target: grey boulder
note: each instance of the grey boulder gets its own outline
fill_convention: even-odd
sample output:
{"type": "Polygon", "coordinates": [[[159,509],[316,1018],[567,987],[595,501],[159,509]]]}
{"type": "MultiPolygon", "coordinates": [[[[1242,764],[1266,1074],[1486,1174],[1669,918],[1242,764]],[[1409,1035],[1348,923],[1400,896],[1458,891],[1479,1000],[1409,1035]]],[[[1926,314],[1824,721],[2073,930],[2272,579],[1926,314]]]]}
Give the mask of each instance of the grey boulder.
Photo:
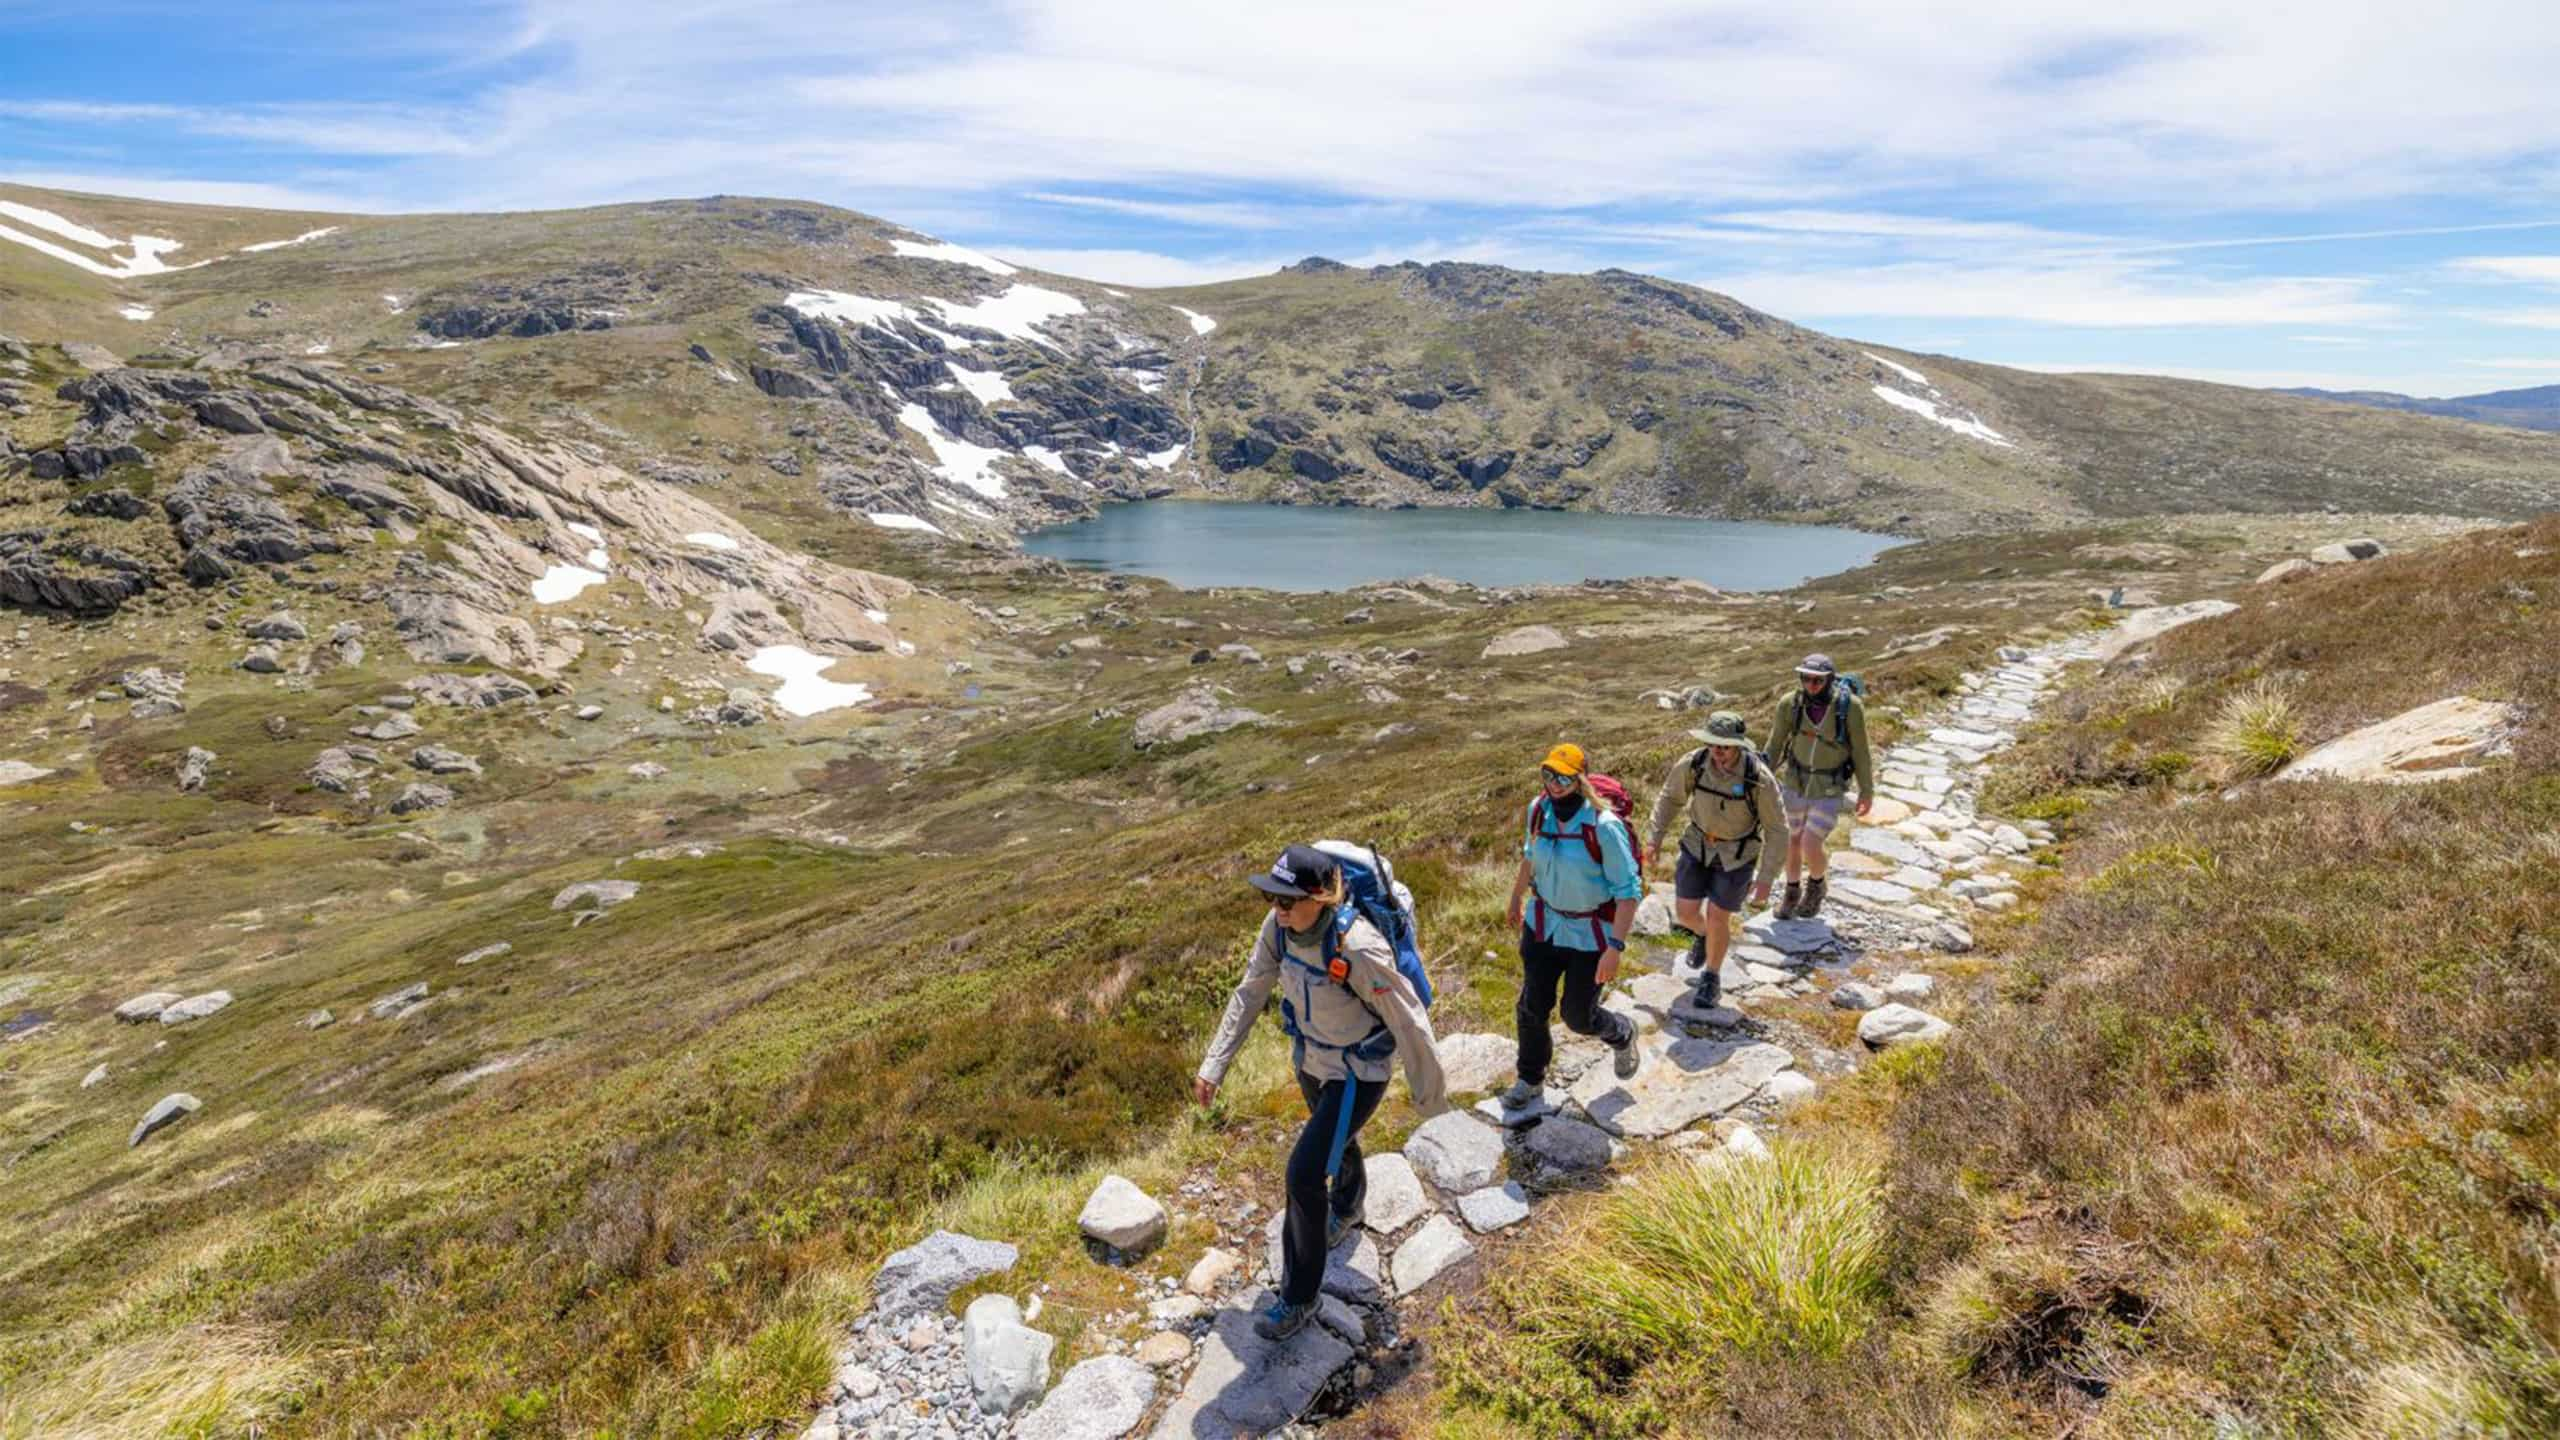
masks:
{"type": "Polygon", "coordinates": [[[1143,1253],[1162,1241],[1168,1225],[1165,1208],[1128,1179],[1113,1173],[1106,1176],[1089,1197],[1078,1218],[1079,1229],[1087,1237],[1130,1257],[1143,1253]]]}
{"type": "Polygon", "coordinates": [[[1502,1132],[1463,1111],[1449,1111],[1424,1122],[1408,1139],[1403,1153],[1417,1171],[1446,1193],[1462,1193],[1483,1188],[1492,1181],[1503,1159],[1502,1132]]]}
{"type": "Polygon", "coordinates": [[[1011,1433],[1015,1440],[1118,1440],[1139,1426],[1156,1395],[1156,1379],[1148,1366],[1125,1356],[1107,1355],[1086,1360],[1071,1368],[1040,1404],[1017,1422],[1011,1433]]]}
{"type": "Polygon", "coordinates": [[[1009,1295],[989,1294],[973,1300],[964,1314],[964,1356],[971,1390],[982,1413],[1009,1415],[1039,1398],[1048,1387],[1054,1338],[1025,1325],[1018,1305],[1009,1295]]]}
{"type": "Polygon", "coordinates": [[[132,1131],[128,1143],[128,1149],[137,1146],[151,1135],[183,1119],[201,1108],[201,1102],[193,1095],[181,1092],[168,1095],[154,1105],[132,1131]]]}
{"type": "Polygon", "coordinates": [[[981,1278],[1010,1270],[1018,1258],[1017,1248],[1007,1243],[983,1240],[949,1231],[937,1231],[917,1244],[887,1257],[873,1281],[874,1319],[884,1322],[924,1311],[940,1309],[954,1292],[981,1278]]]}
{"type": "Polygon", "coordinates": [[[226,990],[216,990],[185,999],[161,1009],[157,1017],[162,1025],[175,1025],[211,1016],[233,1003],[234,996],[226,990]]]}

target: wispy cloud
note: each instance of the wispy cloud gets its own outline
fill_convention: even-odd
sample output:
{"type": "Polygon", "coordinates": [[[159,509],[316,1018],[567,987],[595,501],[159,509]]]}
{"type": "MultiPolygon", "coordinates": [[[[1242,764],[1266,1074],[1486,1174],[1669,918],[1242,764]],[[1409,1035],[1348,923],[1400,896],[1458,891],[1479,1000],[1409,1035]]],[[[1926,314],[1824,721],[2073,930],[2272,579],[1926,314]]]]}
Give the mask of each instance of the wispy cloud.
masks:
{"type": "Polygon", "coordinates": [[[0,117],[107,127],[131,127],[267,143],[329,155],[383,157],[457,156],[472,153],[478,144],[455,127],[456,118],[447,112],[409,107],[316,105],[215,108],[149,103],[54,101],[0,101],[0,117]]]}
{"type": "Polygon", "coordinates": [[[2560,255],[2526,255],[2522,256],[2486,256],[2462,258],[2451,262],[2451,268],[2469,275],[2539,284],[2560,285],[2560,255]]]}
{"type": "Polygon", "coordinates": [[[1005,259],[1027,267],[1105,283],[1142,287],[1174,287],[1207,284],[1271,273],[1289,261],[1271,257],[1225,257],[1191,258],[1138,249],[1088,248],[1047,248],[1036,246],[996,244],[991,250],[1005,259]]]}
{"type": "Polygon", "coordinates": [[[1698,283],[1784,316],[2002,319],[2081,328],[2149,329],[2167,327],[2354,325],[2398,319],[2399,308],[2371,297],[2369,286],[2359,280],[2311,277],[2213,281],[2170,275],[2128,263],[2040,266],[1911,263],[1833,270],[1769,269],[1702,275],[1698,283]]]}

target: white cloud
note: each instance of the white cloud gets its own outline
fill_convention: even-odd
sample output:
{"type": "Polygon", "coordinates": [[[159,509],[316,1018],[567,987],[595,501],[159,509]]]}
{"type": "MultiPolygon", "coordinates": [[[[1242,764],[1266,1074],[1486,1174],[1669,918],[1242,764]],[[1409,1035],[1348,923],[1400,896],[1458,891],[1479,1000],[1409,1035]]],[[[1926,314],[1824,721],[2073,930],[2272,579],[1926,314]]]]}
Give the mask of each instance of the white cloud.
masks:
{"type": "Polygon", "coordinates": [[[2176,276],[2130,262],[2097,261],[2069,266],[1919,262],[1836,270],[1768,269],[1699,276],[1697,283],[1781,316],[2003,319],[2073,327],[2123,328],[2344,325],[2383,323],[2398,317],[2397,307],[2370,298],[2367,282],[2353,278],[2304,277],[2222,281],[2176,276]]]}
{"type": "Polygon", "coordinates": [[[2480,385],[2479,377],[2447,373],[2381,374],[2281,367],[2259,368],[2167,365],[2133,362],[2105,362],[2083,363],[1988,360],[2011,368],[2053,374],[2102,374],[2162,376],[2250,388],[2286,388],[2305,387],[2344,391],[2380,391],[2427,397],[2438,397],[2476,392],[2480,385]]]}
{"type": "Polygon", "coordinates": [[[2509,357],[2475,360],[2466,363],[2482,369],[2525,371],[2560,371],[2560,357],[2509,357]]]}
{"type": "Polygon", "coordinates": [[[2467,274],[2537,284],[2560,285],[2560,255],[2532,255],[2528,256],[2494,256],[2468,257],[2451,262],[2452,268],[2467,274]]]}
{"type": "Polygon", "coordinates": [[[2467,318],[2489,324],[2538,329],[2560,329],[2560,308],[2520,308],[2516,309],[2469,312],[2467,318]]]}
{"type": "Polygon", "coordinates": [[[1138,249],[1108,249],[1046,248],[1009,244],[991,246],[1022,265],[1060,275],[1104,283],[1145,287],[1180,287],[1269,274],[1290,260],[1270,257],[1181,257],[1138,249]]]}

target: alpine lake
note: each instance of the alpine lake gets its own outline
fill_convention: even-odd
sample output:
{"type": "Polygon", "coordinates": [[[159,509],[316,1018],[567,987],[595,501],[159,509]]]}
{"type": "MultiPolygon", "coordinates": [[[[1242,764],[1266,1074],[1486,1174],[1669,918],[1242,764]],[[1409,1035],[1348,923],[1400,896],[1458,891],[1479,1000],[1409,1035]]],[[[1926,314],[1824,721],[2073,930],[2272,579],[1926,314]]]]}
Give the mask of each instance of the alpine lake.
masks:
{"type": "Polygon", "coordinates": [[[1182,500],[1106,504],[1097,517],[1035,531],[1023,538],[1024,549],[1081,568],[1153,576],[1185,588],[1226,586],[1309,592],[1429,575],[1485,586],[1552,584],[1646,576],[1693,578],[1727,590],[1778,590],[1866,563],[1901,540],[1845,528],[1668,516],[1515,509],[1429,508],[1394,510],[1182,500]]]}

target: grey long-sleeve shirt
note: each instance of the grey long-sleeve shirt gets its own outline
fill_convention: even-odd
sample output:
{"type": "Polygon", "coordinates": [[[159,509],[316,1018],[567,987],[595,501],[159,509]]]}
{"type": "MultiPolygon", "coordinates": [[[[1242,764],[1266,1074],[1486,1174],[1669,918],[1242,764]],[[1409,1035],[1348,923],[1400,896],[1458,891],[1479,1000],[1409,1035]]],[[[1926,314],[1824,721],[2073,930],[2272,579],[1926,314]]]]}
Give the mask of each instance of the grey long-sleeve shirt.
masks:
{"type": "Polygon", "coordinates": [[[1427,1114],[1445,1108],[1446,1086],[1429,1017],[1412,985],[1397,968],[1392,948],[1373,926],[1356,918],[1347,930],[1341,952],[1349,970],[1343,982],[1324,975],[1319,936],[1334,922],[1329,911],[1313,936],[1301,942],[1280,929],[1275,917],[1266,919],[1255,940],[1243,978],[1231,996],[1197,1074],[1213,1084],[1222,1082],[1251,1027],[1277,987],[1307,1041],[1296,1045],[1298,1068],[1321,1083],[1351,1074],[1372,1083],[1388,1080],[1394,1059],[1401,1057],[1416,1105],[1427,1114]],[[1304,964],[1284,958],[1284,949],[1304,964]]]}

